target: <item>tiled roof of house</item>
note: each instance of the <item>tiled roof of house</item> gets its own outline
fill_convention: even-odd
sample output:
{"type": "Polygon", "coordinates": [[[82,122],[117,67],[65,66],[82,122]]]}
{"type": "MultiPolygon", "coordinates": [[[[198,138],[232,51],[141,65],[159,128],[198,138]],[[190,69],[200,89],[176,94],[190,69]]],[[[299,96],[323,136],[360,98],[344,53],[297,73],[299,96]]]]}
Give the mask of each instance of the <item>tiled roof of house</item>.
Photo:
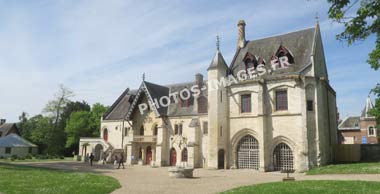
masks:
{"type": "Polygon", "coordinates": [[[5,123],[1,125],[0,126],[0,130],[1,134],[2,134],[4,135],[0,135],[0,137],[3,136],[7,135],[12,128],[15,127],[17,129],[16,123],[5,123]]]}
{"type": "Polygon", "coordinates": [[[16,134],[10,134],[10,135],[0,138],[0,147],[37,147],[36,145],[24,139],[16,134]]]}

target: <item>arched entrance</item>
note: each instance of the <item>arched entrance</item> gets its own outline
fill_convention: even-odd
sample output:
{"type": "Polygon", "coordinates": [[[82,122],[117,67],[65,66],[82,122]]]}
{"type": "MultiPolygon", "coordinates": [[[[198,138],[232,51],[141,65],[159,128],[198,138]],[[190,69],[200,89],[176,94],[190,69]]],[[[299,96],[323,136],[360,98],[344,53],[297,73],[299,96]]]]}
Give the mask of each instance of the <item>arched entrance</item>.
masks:
{"type": "Polygon", "coordinates": [[[291,149],[288,145],[284,143],[279,143],[275,148],[273,154],[274,169],[275,171],[286,170],[293,170],[293,154],[291,149]]]}
{"type": "Polygon", "coordinates": [[[103,151],[103,146],[99,144],[98,143],[95,147],[94,160],[95,161],[99,161],[103,151]]]}
{"type": "Polygon", "coordinates": [[[146,150],[146,164],[149,165],[150,165],[150,164],[152,160],[152,150],[151,146],[148,146],[146,150]]]}
{"type": "Polygon", "coordinates": [[[106,141],[108,141],[108,131],[106,127],[103,131],[103,139],[106,141]]]}
{"type": "Polygon", "coordinates": [[[224,168],[225,164],[224,166],[225,153],[223,149],[220,149],[218,152],[218,169],[224,169],[224,168]]]}
{"type": "Polygon", "coordinates": [[[250,135],[245,135],[239,142],[237,148],[237,167],[241,169],[254,169],[258,170],[260,162],[259,157],[259,146],[258,142],[254,137],[250,135]]]}
{"type": "Polygon", "coordinates": [[[176,150],[173,148],[171,148],[170,153],[170,166],[176,166],[176,158],[177,158],[176,154],[176,150]]]}

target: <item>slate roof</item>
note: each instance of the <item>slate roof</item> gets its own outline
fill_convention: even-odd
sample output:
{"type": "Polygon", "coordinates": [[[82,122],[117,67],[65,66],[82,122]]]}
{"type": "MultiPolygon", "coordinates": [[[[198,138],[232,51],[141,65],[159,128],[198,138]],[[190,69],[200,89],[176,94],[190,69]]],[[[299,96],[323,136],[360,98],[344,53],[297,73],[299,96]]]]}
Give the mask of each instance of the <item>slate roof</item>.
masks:
{"type": "Polygon", "coordinates": [[[372,101],[371,100],[369,96],[368,96],[366,100],[366,102],[365,106],[362,111],[361,116],[362,118],[366,118],[373,117],[369,112],[373,107],[372,101]]]}
{"type": "Polygon", "coordinates": [[[17,127],[15,123],[3,123],[5,124],[0,125],[0,132],[2,132],[3,136],[7,135],[10,130],[14,127],[17,129],[17,127]]]}
{"type": "Polygon", "coordinates": [[[228,69],[228,67],[220,51],[218,49],[217,51],[207,70],[209,70],[219,68],[223,68],[228,69]]]}
{"type": "Polygon", "coordinates": [[[16,134],[10,134],[10,135],[0,138],[0,147],[37,147],[36,145],[24,139],[18,135],[16,134]]]}
{"type": "Polygon", "coordinates": [[[356,116],[352,117],[348,117],[339,124],[338,129],[341,130],[360,130],[360,118],[359,116],[356,116]]]}
{"type": "MultiPolygon", "coordinates": [[[[238,49],[229,67],[227,65],[222,55],[218,49],[208,69],[212,69],[221,67],[225,67],[228,71],[235,75],[240,70],[245,69],[243,59],[247,52],[264,59],[266,63],[266,68],[270,69],[270,58],[276,53],[280,46],[284,47],[291,53],[294,58],[294,64],[288,68],[275,71],[274,75],[266,75],[269,76],[275,76],[278,74],[298,74],[306,67],[311,64],[311,57],[313,54],[313,46],[315,39],[316,27],[306,29],[297,31],[275,36],[249,41],[247,41],[246,45],[243,49],[238,49]]],[[[133,102],[137,103],[136,99],[131,100],[130,98],[136,97],[141,89],[141,86],[139,90],[134,90],[134,94],[126,90],[113,105],[103,119],[108,120],[116,120],[121,119],[126,116],[127,111],[130,117],[132,111],[129,110],[134,107],[133,102]]],[[[159,99],[162,96],[181,91],[184,88],[191,88],[196,82],[191,82],[169,85],[164,86],[144,81],[143,83],[150,97],[159,99]]],[[[158,116],[166,115],[171,116],[200,115],[195,111],[194,102],[193,104],[187,107],[181,107],[181,103],[172,103],[167,107],[160,107],[157,111],[158,116]]],[[[207,97],[207,90],[205,90],[203,94],[207,97]]]]}
{"type": "Polygon", "coordinates": [[[275,71],[275,74],[296,73],[302,70],[307,65],[311,64],[311,57],[313,50],[313,46],[316,28],[310,28],[285,34],[260,39],[249,41],[247,41],[245,48],[238,49],[231,63],[230,67],[234,75],[240,70],[245,69],[245,64],[244,66],[243,60],[247,52],[248,52],[257,57],[261,57],[265,60],[267,69],[271,69],[270,64],[271,58],[277,51],[281,45],[288,49],[291,53],[294,58],[295,64],[288,68],[281,70],[275,71]]]}

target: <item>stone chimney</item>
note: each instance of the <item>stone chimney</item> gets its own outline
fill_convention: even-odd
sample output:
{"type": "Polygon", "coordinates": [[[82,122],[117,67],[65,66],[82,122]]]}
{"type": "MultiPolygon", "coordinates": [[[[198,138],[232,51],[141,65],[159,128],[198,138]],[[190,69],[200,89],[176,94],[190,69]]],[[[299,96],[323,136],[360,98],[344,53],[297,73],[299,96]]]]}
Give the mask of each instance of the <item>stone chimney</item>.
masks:
{"type": "Polygon", "coordinates": [[[6,119],[0,119],[0,125],[4,125],[2,124],[6,123],[6,119]]]}
{"type": "Polygon", "coordinates": [[[202,87],[203,83],[203,75],[199,73],[198,72],[195,76],[195,82],[199,87],[200,89],[202,87]]]}
{"type": "Polygon", "coordinates": [[[245,34],[245,26],[246,24],[244,20],[240,20],[237,25],[238,29],[238,48],[244,48],[246,43],[245,34]]]}

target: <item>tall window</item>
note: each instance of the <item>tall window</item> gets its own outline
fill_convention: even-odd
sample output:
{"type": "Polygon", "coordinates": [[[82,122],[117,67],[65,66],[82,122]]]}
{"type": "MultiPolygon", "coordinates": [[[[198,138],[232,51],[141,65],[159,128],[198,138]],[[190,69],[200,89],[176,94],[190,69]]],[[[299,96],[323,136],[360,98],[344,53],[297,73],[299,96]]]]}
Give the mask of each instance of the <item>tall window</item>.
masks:
{"type": "Polygon", "coordinates": [[[29,147],[28,149],[28,153],[31,154],[32,152],[32,147],[29,147]]]}
{"type": "Polygon", "coordinates": [[[203,122],[203,134],[206,135],[208,134],[208,122],[203,122]]]}
{"type": "Polygon", "coordinates": [[[182,130],[183,130],[182,126],[184,125],[180,124],[178,126],[178,134],[181,135],[182,135],[182,130]]]}
{"type": "Polygon", "coordinates": [[[5,150],[5,154],[11,154],[11,147],[6,147],[5,150]]]}
{"type": "Polygon", "coordinates": [[[288,110],[288,105],[287,90],[280,90],[275,92],[276,106],[276,110],[288,110]]]}
{"type": "Polygon", "coordinates": [[[220,126],[220,133],[219,131],[221,137],[222,135],[223,137],[223,128],[224,127],[220,126]]]}
{"type": "Polygon", "coordinates": [[[155,125],[153,129],[153,135],[156,136],[157,136],[158,132],[158,125],[155,125]]]}
{"type": "Polygon", "coordinates": [[[251,112],[251,94],[243,94],[245,95],[241,95],[241,111],[242,113],[246,113],[251,112]]]}
{"type": "Polygon", "coordinates": [[[370,136],[375,136],[375,132],[373,127],[369,127],[368,134],[370,136]]]}
{"type": "Polygon", "coordinates": [[[207,98],[203,96],[200,96],[198,99],[198,113],[207,113],[208,109],[207,111],[207,98]]]}
{"type": "Polygon", "coordinates": [[[174,134],[177,135],[178,133],[178,124],[175,124],[174,127],[174,134]]]}
{"type": "Polygon", "coordinates": [[[106,127],[103,132],[103,139],[106,141],[108,141],[108,131],[106,127]]]}
{"type": "Polygon", "coordinates": [[[307,111],[313,111],[314,107],[313,102],[313,100],[307,100],[307,111]]]}
{"type": "Polygon", "coordinates": [[[140,135],[143,136],[144,134],[144,130],[145,132],[143,124],[140,128],[140,135]]]}

